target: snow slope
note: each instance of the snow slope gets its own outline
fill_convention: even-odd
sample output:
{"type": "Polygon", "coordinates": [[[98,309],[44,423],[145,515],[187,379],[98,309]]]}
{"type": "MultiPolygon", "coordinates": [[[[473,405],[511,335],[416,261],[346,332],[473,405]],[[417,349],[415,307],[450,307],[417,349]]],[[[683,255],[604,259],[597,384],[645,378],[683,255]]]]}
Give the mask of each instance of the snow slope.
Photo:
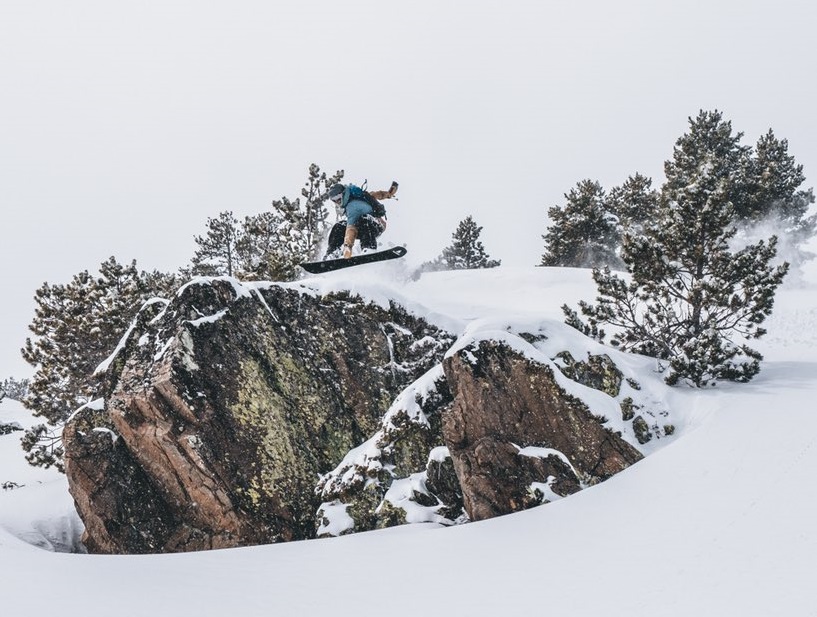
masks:
{"type": "MultiPolygon", "coordinates": [[[[417,525],[332,539],[183,555],[106,557],[45,552],[19,540],[26,518],[47,520],[54,529],[65,529],[64,515],[26,504],[14,524],[15,503],[0,493],[0,604],[3,616],[29,613],[29,599],[46,594],[63,615],[268,615],[453,614],[486,615],[509,614],[679,616],[700,615],[817,616],[817,589],[812,585],[817,571],[817,492],[812,475],[817,466],[817,341],[817,287],[780,291],[768,338],[757,343],[767,358],[760,375],[747,385],[724,384],[715,389],[659,388],[657,375],[644,377],[683,421],[676,439],[611,480],[544,507],[488,521],[444,529],[431,525],[417,525]]],[[[529,324],[561,321],[560,305],[595,296],[588,271],[532,268],[430,274],[412,282],[395,266],[322,276],[296,285],[313,294],[348,288],[380,302],[394,298],[439,324],[463,332],[485,323],[529,324]]],[[[7,463],[6,437],[0,437],[2,473],[7,463]]]]}
{"type": "MultiPolygon", "coordinates": [[[[5,548],[4,530],[32,545],[53,551],[81,551],[78,540],[82,530],[82,524],[74,509],[73,502],[68,493],[65,476],[53,469],[46,470],[30,466],[24,458],[25,454],[20,446],[21,430],[0,436],[0,487],[8,483],[17,488],[0,488],[0,550],[5,548]]],[[[18,401],[4,399],[0,404],[0,424],[15,425],[23,429],[42,423],[41,419],[34,418],[18,401]]],[[[0,559],[4,565],[5,561],[0,553],[0,559]]]]}

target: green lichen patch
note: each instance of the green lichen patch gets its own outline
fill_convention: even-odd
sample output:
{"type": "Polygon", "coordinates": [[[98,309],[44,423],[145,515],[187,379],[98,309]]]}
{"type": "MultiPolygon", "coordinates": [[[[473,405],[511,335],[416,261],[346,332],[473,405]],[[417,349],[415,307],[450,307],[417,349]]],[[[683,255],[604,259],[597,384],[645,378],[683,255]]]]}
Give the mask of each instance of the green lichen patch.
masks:
{"type": "Polygon", "coordinates": [[[609,356],[605,354],[599,355],[588,354],[587,361],[576,361],[568,351],[557,354],[556,358],[560,360],[559,365],[561,371],[569,378],[577,382],[600,391],[604,392],[613,397],[618,396],[624,376],[609,356]]]}

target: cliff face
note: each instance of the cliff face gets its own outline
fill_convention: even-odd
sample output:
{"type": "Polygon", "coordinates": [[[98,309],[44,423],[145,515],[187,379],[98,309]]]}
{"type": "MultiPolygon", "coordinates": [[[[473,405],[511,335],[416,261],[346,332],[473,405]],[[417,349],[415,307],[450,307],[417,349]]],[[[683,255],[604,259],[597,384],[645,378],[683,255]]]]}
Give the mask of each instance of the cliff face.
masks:
{"type": "Polygon", "coordinates": [[[485,340],[473,343],[446,358],[445,369],[455,401],[443,419],[443,430],[463,492],[465,507],[474,521],[508,513],[573,493],[584,487],[604,480],[641,459],[641,453],[617,435],[605,429],[581,400],[569,394],[558,384],[552,368],[495,341],[485,340]]]}
{"type": "MultiPolygon", "coordinates": [[[[155,302],[145,306],[108,365],[105,403],[81,409],[65,428],[66,471],[77,508],[86,525],[85,544],[91,552],[120,553],[184,551],[311,538],[421,521],[451,524],[507,513],[556,499],[604,479],[639,459],[641,454],[564,387],[567,373],[621,389],[621,373],[596,357],[585,363],[543,357],[521,332],[517,345],[479,339],[451,350],[456,338],[393,304],[385,308],[347,295],[320,296],[288,286],[245,286],[226,278],[189,283],[170,303],[155,302]]],[[[621,414],[640,408],[630,397],[621,414]]],[[[602,396],[622,398],[618,390],[602,396]]]]}
{"type": "Polygon", "coordinates": [[[188,284],[159,315],[140,318],[108,370],[109,389],[104,412],[82,409],[65,430],[68,481],[87,529],[85,541],[90,551],[106,552],[181,551],[309,538],[315,536],[316,479],[375,431],[376,424],[397,393],[438,362],[450,339],[444,334],[395,307],[386,309],[345,297],[319,298],[280,287],[247,288],[225,278],[188,284]]]}

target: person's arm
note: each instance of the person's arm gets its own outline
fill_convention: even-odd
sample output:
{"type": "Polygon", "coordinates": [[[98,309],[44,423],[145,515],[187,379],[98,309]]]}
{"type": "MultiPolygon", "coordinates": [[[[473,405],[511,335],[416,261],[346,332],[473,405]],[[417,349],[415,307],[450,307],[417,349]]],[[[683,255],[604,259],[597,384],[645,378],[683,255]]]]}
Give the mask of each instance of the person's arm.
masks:
{"type": "Polygon", "coordinates": [[[393,198],[398,188],[398,183],[395,181],[393,181],[389,190],[373,191],[368,191],[371,196],[378,200],[381,200],[393,198]]]}

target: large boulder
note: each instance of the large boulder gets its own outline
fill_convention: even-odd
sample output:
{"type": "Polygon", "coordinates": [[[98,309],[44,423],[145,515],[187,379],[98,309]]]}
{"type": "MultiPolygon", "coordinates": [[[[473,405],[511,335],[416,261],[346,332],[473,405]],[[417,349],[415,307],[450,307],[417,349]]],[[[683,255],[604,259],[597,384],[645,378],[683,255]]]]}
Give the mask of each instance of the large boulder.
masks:
{"type": "Polygon", "coordinates": [[[65,433],[66,467],[70,489],[86,526],[85,543],[91,551],[131,553],[192,550],[309,538],[316,535],[315,514],[322,501],[315,491],[316,479],[335,467],[349,451],[372,435],[397,394],[434,366],[451,343],[450,337],[394,305],[380,306],[345,295],[323,297],[284,286],[244,286],[230,279],[207,279],[187,284],[168,306],[151,304],[149,316],[139,316],[107,368],[108,390],[103,411],[83,409],[70,421],[65,433]]]}
{"type": "Polygon", "coordinates": [[[458,340],[392,302],[370,302],[346,293],[322,295],[299,284],[242,284],[229,278],[198,279],[182,288],[171,301],[155,300],[145,305],[109,360],[103,364],[105,397],[79,410],[65,426],[66,472],[77,509],[86,526],[84,542],[90,553],[174,552],[323,537],[416,522],[450,525],[505,514],[558,499],[606,479],[642,457],[636,447],[651,447],[671,430],[668,412],[642,392],[633,375],[625,375],[592,341],[559,324],[544,321],[527,332],[477,323],[458,340]]]}
{"type": "Polygon", "coordinates": [[[539,356],[535,349],[520,338],[513,346],[493,340],[478,340],[462,346],[445,359],[444,368],[454,402],[443,414],[443,432],[462,490],[465,508],[471,520],[479,520],[516,511],[559,498],[606,479],[642,458],[638,450],[613,431],[606,429],[584,402],[560,386],[554,364],[539,356]]]}

